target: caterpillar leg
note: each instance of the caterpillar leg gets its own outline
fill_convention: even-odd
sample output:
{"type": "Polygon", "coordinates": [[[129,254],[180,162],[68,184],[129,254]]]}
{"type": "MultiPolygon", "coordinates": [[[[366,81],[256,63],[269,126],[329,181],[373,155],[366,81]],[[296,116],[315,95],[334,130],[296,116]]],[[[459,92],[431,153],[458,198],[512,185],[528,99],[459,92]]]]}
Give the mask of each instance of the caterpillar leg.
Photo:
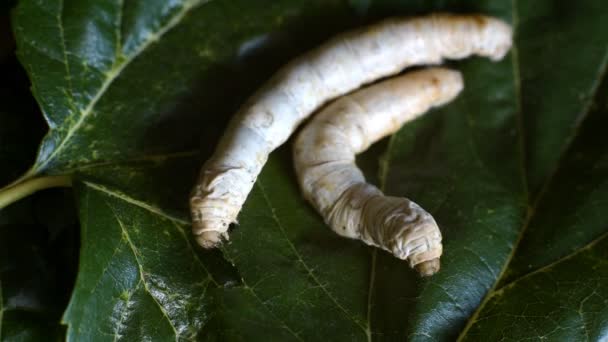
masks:
{"type": "Polygon", "coordinates": [[[405,198],[385,196],[379,189],[365,182],[364,176],[355,163],[355,155],[363,151],[376,141],[395,132],[405,123],[426,112],[429,108],[441,105],[455,98],[463,87],[461,73],[442,68],[430,68],[412,72],[378,83],[341,98],[324,109],[302,130],[294,146],[294,160],[299,182],[305,196],[323,216],[325,220],[336,233],[388,251],[400,259],[406,260],[424,276],[432,275],[440,269],[439,259],[442,253],[441,234],[438,226],[432,216],[415,203],[405,198]]]}

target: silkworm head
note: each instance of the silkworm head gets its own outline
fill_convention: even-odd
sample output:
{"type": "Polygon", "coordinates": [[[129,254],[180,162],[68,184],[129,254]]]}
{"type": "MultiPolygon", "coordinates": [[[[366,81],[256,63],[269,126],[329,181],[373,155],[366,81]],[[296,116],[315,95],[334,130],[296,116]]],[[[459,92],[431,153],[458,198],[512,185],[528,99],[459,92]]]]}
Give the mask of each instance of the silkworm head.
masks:
{"type": "Polygon", "coordinates": [[[416,265],[415,267],[421,276],[426,277],[431,276],[438,272],[440,268],[440,259],[438,258],[434,258],[436,259],[429,260],[416,265]]]}

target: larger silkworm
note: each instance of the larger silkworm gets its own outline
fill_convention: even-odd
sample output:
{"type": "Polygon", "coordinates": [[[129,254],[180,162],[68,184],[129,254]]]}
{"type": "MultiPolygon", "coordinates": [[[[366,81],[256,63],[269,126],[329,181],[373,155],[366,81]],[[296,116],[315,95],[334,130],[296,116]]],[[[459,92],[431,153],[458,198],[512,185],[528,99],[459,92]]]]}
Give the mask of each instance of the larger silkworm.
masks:
{"type": "Polygon", "coordinates": [[[510,26],[497,19],[476,15],[460,15],[436,14],[418,18],[401,18],[385,20],[375,25],[338,36],[316,49],[291,62],[280,70],[255,94],[246,102],[232,120],[213,155],[203,166],[199,180],[193,190],[190,200],[194,234],[202,247],[214,247],[224,238],[228,238],[227,232],[229,224],[234,222],[270,152],[285,142],[300,122],[326,102],[380,78],[398,73],[408,66],[440,63],[445,58],[456,59],[475,54],[497,60],[503,57],[510,47],[512,35],[510,26]]]}
{"type": "Polygon", "coordinates": [[[388,197],[371,184],[366,183],[364,176],[355,164],[355,155],[365,150],[374,142],[397,131],[403,124],[415,118],[432,107],[441,105],[453,99],[463,88],[461,73],[440,68],[432,68],[406,74],[402,76],[387,80],[340,98],[318,114],[300,133],[294,145],[294,161],[299,183],[305,197],[322,215],[327,224],[337,233],[385,249],[401,259],[406,259],[424,275],[434,274],[439,269],[439,258],[442,252],[441,234],[433,217],[415,203],[405,198],[388,197]]]}

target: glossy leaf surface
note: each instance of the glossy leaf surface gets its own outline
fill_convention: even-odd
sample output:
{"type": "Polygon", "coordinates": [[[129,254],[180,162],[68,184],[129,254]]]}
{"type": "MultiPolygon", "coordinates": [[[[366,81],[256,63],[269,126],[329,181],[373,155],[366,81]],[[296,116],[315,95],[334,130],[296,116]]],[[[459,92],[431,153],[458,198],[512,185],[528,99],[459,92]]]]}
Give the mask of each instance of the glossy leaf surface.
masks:
{"type": "Polygon", "coordinates": [[[51,128],[43,142],[30,175],[71,174],[79,181],[76,191],[83,233],[79,279],[64,318],[70,338],[106,339],[313,340],[450,340],[458,337],[470,340],[536,338],[601,340],[606,337],[605,313],[597,306],[608,285],[603,253],[605,226],[601,210],[608,200],[607,143],[602,134],[608,112],[605,81],[608,47],[607,3],[595,0],[564,3],[552,1],[214,1],[180,0],[166,1],[22,0],[13,18],[20,59],[28,71],[36,97],[51,128]],[[221,252],[200,252],[188,232],[187,196],[201,163],[208,157],[231,114],[277,67],[339,31],[392,15],[412,15],[434,11],[479,12],[503,18],[514,26],[517,38],[510,54],[498,64],[478,57],[449,64],[464,73],[465,89],[458,99],[406,126],[384,146],[382,156],[365,156],[378,164],[379,175],[369,174],[389,194],[410,197],[434,214],[444,234],[445,247],[440,274],[423,281],[403,263],[384,253],[334,235],[299,195],[288,146],[273,153],[239,217],[239,223],[221,252]]]}

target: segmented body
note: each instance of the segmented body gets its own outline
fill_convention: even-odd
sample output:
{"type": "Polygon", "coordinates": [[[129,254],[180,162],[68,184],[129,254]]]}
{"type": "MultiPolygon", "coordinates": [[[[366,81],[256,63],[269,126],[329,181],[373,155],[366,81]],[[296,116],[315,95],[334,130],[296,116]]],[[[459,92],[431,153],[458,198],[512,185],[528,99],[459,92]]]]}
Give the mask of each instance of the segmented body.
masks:
{"type": "Polygon", "coordinates": [[[476,15],[435,14],[417,18],[396,18],[383,21],[375,25],[340,35],[283,67],[255,94],[246,102],[232,120],[213,155],[202,168],[199,181],[193,189],[190,201],[194,235],[201,246],[209,248],[228,238],[228,226],[236,221],[237,216],[248,195],[270,152],[285,142],[301,122],[324,104],[361,86],[387,76],[393,75],[412,65],[438,64],[444,59],[459,59],[475,54],[497,60],[503,57],[511,45],[511,29],[506,23],[494,18],[476,15]]]}
{"type": "Polygon", "coordinates": [[[294,144],[294,161],[299,183],[305,197],[321,214],[328,225],[337,233],[385,249],[401,259],[408,260],[411,266],[419,268],[426,276],[435,273],[439,267],[439,258],[442,253],[441,233],[433,217],[418,205],[408,199],[386,196],[374,186],[366,182],[363,174],[355,165],[355,155],[365,150],[376,141],[395,132],[405,123],[414,119],[431,108],[452,100],[463,88],[461,73],[441,68],[428,68],[389,79],[342,97],[317,114],[304,128],[294,144]]]}

